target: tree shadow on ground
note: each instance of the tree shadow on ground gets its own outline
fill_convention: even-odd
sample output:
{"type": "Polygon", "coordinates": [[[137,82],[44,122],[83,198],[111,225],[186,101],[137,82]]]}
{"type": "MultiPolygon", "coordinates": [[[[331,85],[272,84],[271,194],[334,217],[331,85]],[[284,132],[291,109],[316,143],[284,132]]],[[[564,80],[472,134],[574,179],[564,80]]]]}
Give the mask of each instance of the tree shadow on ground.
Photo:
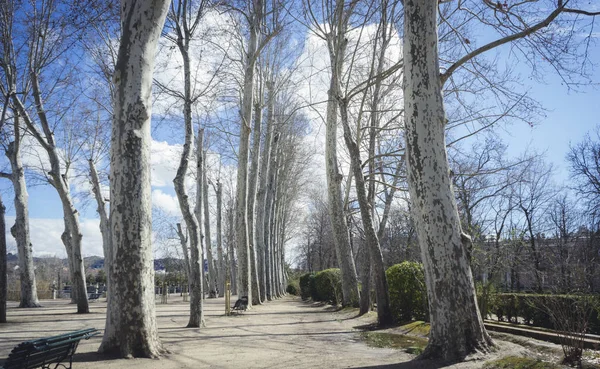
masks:
{"type": "Polygon", "coordinates": [[[447,367],[452,365],[452,363],[447,363],[435,361],[427,360],[416,360],[394,364],[377,365],[369,366],[362,366],[349,368],[352,369],[437,369],[447,367]]]}
{"type": "Polygon", "coordinates": [[[103,354],[93,351],[92,352],[78,353],[73,354],[73,363],[82,362],[80,363],[89,362],[96,362],[105,361],[118,360],[123,358],[117,354],[106,354],[102,353],[103,354]]]}

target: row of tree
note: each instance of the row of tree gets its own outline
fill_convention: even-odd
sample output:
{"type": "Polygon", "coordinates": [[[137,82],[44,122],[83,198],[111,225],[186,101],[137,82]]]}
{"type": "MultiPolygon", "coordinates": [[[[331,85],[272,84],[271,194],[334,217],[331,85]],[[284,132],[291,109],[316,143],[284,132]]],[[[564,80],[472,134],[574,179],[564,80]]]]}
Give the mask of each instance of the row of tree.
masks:
{"type": "MultiPolygon", "coordinates": [[[[255,304],[283,294],[285,249],[310,158],[304,150],[307,124],[325,123],[326,224],[330,227],[334,251],[319,259],[319,266],[334,262],[341,268],[343,305],[359,305],[364,313],[370,305],[370,275],[374,280],[379,324],[392,321],[381,247],[398,193],[408,188],[412,224],[424,264],[432,325],[429,344],[424,356],[459,360],[475,350],[487,350],[493,343],[485,331],[477,306],[471,264],[475,223],[469,224],[471,198],[460,206],[468,221],[462,224],[452,186],[473,182],[451,173],[446,148],[459,150],[460,144],[511,119],[530,121],[538,106],[529,96],[519,93],[510,68],[503,71],[483,53],[511,43],[537,71],[540,61],[559,71],[566,82],[577,82],[588,56],[586,39],[574,42],[572,36],[582,29],[592,31],[594,12],[576,8],[575,0],[544,0],[512,4],[483,1],[439,2],[433,0],[292,2],[254,0],[217,2],[185,0],[136,1],[122,0],[118,9],[110,4],[48,1],[31,3],[3,0],[0,21],[3,108],[2,124],[11,171],[1,175],[12,180],[18,222],[14,229],[23,268],[22,282],[34,278],[27,227],[27,191],[22,157],[25,147],[42,160],[36,174],[56,189],[63,207],[65,230],[62,237],[69,259],[74,298],[81,313],[89,312],[81,254],[82,237],[72,192],[77,154],[85,156],[101,222],[108,283],[108,310],[101,352],[118,351],[125,356],[159,356],[162,352],[154,314],[150,156],[151,148],[152,84],[165,99],[154,104],[165,122],[171,112],[183,123],[183,144],[174,184],[182,220],[177,228],[190,289],[190,327],[203,325],[203,249],[209,262],[209,288],[221,290],[228,273],[236,274],[237,292],[255,304]],[[209,178],[204,136],[221,137],[215,147],[237,145],[235,181],[230,202],[222,199],[222,177],[209,178]],[[208,186],[215,188],[217,256],[213,255],[208,186]],[[298,27],[308,31],[304,48],[326,57],[298,60],[298,27]],[[359,288],[353,245],[355,237],[362,245],[362,292],[359,288]],[[96,165],[109,166],[110,210],[106,210],[105,186],[96,165]],[[475,36],[490,33],[497,37],[487,44],[475,36]],[[153,77],[155,63],[168,69],[153,77]],[[155,54],[162,33],[164,37],[156,63],[155,54]],[[226,230],[221,229],[223,207],[226,215],[226,230]],[[103,128],[112,121],[112,133],[103,128]],[[170,55],[162,64],[159,56],[170,55]]],[[[21,283],[31,290],[23,290],[31,307],[38,303],[31,283],[21,283]]],[[[224,150],[218,150],[224,168],[230,164],[224,150]]]]}

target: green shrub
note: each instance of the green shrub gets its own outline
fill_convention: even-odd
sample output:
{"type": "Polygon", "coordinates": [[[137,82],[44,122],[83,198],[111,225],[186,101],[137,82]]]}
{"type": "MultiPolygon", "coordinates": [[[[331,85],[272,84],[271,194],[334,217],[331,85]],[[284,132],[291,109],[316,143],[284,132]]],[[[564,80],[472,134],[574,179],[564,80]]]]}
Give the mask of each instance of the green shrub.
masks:
{"type": "Polygon", "coordinates": [[[484,283],[480,282],[477,282],[476,285],[477,299],[478,305],[481,315],[485,319],[492,313],[491,308],[494,304],[493,300],[497,292],[494,284],[489,282],[484,283]]]}
{"type": "MultiPolygon", "coordinates": [[[[490,309],[496,316],[499,321],[517,322],[521,322],[543,328],[558,329],[554,325],[548,310],[554,306],[575,306],[578,300],[588,298],[587,296],[567,295],[539,294],[509,293],[500,293],[495,295],[491,302],[490,309]]],[[[588,333],[600,334],[600,318],[597,310],[594,310],[589,318],[588,333]]]]}
{"type": "Polygon", "coordinates": [[[301,275],[299,279],[299,283],[300,295],[303,300],[307,300],[312,297],[311,296],[311,279],[312,273],[308,273],[301,275]]]}
{"type": "Polygon", "coordinates": [[[295,279],[289,281],[287,286],[286,288],[286,292],[293,295],[299,295],[300,293],[300,291],[299,280],[295,279]]]}
{"type": "Polygon", "coordinates": [[[334,304],[337,304],[341,302],[341,274],[340,269],[333,268],[331,269],[324,270],[315,274],[313,279],[314,289],[312,298],[316,301],[322,301],[334,304]]]}
{"type": "Polygon", "coordinates": [[[422,264],[414,262],[405,262],[391,266],[386,272],[389,289],[391,308],[396,320],[401,323],[412,320],[428,320],[428,312],[427,305],[426,288],[424,280],[424,272],[422,264]]]}

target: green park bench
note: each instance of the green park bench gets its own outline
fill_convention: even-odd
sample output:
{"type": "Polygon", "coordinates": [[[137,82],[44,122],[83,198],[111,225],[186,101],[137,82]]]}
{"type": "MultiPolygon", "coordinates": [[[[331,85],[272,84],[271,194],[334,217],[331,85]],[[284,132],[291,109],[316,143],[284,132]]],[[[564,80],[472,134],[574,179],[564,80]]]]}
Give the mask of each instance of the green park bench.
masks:
{"type": "Polygon", "coordinates": [[[49,368],[51,366],[56,369],[59,365],[65,368],[70,369],[72,365],[72,358],[81,339],[87,339],[100,333],[96,328],[89,328],[60,335],[33,340],[22,342],[13,349],[0,369],[18,369],[49,368]]]}

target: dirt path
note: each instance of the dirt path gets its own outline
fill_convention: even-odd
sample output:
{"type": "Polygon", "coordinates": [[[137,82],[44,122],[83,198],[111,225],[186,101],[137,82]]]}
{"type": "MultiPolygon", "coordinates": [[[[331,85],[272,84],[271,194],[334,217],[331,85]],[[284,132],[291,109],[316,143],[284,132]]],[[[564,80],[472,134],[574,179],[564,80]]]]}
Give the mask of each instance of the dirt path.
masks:
{"type": "MultiPolygon", "coordinates": [[[[170,354],[158,360],[138,359],[108,360],[95,352],[100,344],[99,336],[81,342],[74,359],[73,368],[78,369],[117,368],[140,369],[163,368],[373,368],[427,368],[442,367],[433,363],[409,361],[414,357],[399,350],[368,347],[360,338],[354,327],[373,322],[374,316],[356,318],[353,311],[334,312],[331,307],[305,303],[294,297],[289,297],[261,305],[239,315],[228,317],[224,316],[224,299],[208,299],[205,303],[205,316],[207,327],[203,329],[185,329],[189,315],[189,305],[177,297],[171,299],[167,305],[156,305],[160,337],[170,354]]],[[[9,305],[8,324],[0,325],[0,360],[4,360],[15,345],[25,340],[58,334],[89,327],[103,329],[106,303],[101,301],[91,304],[92,314],[82,315],[73,314],[74,307],[65,300],[43,301],[44,308],[35,309],[17,309],[14,303],[9,305]]],[[[480,360],[449,366],[453,368],[479,368],[483,364],[480,360]]],[[[502,345],[500,352],[520,350],[519,346],[502,345]]]]}

